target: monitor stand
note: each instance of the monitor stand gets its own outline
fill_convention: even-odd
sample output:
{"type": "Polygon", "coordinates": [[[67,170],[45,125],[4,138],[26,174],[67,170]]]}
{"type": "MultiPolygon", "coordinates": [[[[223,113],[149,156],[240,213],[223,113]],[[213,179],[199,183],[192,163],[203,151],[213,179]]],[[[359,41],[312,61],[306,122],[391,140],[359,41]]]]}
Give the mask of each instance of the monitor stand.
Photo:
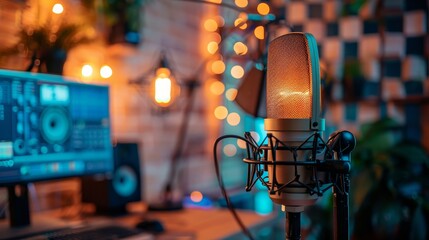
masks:
{"type": "Polygon", "coordinates": [[[9,206],[9,223],[5,220],[0,221],[0,240],[5,239],[19,239],[24,237],[28,237],[33,235],[55,230],[64,229],[70,227],[70,223],[57,219],[45,214],[35,214],[34,216],[30,217],[29,197],[27,184],[18,184],[16,185],[7,187],[9,206]]]}
{"type": "Polygon", "coordinates": [[[27,184],[18,184],[16,185],[7,187],[8,194],[9,208],[10,227],[22,227],[30,225],[30,216],[29,201],[28,188],[27,184]]]}

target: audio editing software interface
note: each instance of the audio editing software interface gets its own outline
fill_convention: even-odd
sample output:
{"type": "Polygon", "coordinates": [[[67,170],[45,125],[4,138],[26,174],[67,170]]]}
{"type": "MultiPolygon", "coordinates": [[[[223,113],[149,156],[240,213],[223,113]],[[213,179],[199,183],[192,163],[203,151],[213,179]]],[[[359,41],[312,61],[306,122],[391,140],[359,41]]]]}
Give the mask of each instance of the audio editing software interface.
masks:
{"type": "Polygon", "coordinates": [[[0,73],[0,185],[7,184],[52,179],[70,176],[77,176],[112,171],[113,165],[110,132],[109,103],[109,92],[106,86],[83,84],[64,80],[58,76],[38,75],[14,72],[5,74],[0,73]]]}

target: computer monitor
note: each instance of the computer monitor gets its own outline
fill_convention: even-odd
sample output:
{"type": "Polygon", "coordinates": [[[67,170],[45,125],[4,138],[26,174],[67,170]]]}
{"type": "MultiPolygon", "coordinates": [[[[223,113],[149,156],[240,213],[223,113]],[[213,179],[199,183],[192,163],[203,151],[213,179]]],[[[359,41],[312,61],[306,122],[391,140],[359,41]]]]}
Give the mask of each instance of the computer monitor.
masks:
{"type": "Polygon", "coordinates": [[[19,226],[29,224],[30,220],[28,204],[28,194],[26,197],[26,184],[32,182],[104,173],[110,173],[113,169],[113,158],[111,140],[109,110],[109,88],[105,86],[85,84],[69,81],[61,76],[4,70],[0,70],[0,187],[8,187],[11,226],[19,226]],[[18,196],[16,192],[16,188],[22,188],[18,196]]]}

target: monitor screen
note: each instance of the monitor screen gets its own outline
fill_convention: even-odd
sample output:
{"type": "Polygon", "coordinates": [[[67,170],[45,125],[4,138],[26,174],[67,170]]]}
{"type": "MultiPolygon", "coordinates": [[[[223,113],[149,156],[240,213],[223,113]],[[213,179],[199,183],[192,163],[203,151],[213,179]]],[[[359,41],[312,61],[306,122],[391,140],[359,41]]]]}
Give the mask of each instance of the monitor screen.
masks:
{"type": "Polygon", "coordinates": [[[113,168],[113,161],[110,131],[109,104],[109,90],[107,86],[83,84],[66,80],[60,76],[0,70],[0,186],[37,181],[110,172],[113,168]]]}

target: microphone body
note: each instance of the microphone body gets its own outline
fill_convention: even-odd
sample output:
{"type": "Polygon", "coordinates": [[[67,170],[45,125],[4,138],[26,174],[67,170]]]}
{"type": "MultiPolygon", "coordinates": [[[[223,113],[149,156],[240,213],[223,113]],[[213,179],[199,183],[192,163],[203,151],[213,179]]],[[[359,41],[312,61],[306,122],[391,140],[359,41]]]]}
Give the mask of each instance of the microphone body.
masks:
{"type": "MultiPolygon", "coordinates": [[[[274,39],[270,44],[268,50],[267,83],[267,119],[265,119],[265,130],[279,141],[286,143],[287,147],[276,146],[277,142],[268,142],[267,162],[295,162],[311,160],[315,161],[313,152],[321,153],[323,149],[317,138],[309,139],[316,133],[321,135],[324,130],[325,122],[320,116],[321,103],[320,96],[320,78],[317,47],[316,41],[312,35],[307,33],[290,33],[274,39]]],[[[304,185],[312,185],[317,184],[315,177],[314,169],[310,169],[304,166],[268,165],[269,179],[273,186],[278,188],[270,192],[270,198],[274,202],[285,206],[287,211],[297,212],[303,211],[303,207],[313,205],[318,198],[318,194],[311,194],[304,185]]]]}

